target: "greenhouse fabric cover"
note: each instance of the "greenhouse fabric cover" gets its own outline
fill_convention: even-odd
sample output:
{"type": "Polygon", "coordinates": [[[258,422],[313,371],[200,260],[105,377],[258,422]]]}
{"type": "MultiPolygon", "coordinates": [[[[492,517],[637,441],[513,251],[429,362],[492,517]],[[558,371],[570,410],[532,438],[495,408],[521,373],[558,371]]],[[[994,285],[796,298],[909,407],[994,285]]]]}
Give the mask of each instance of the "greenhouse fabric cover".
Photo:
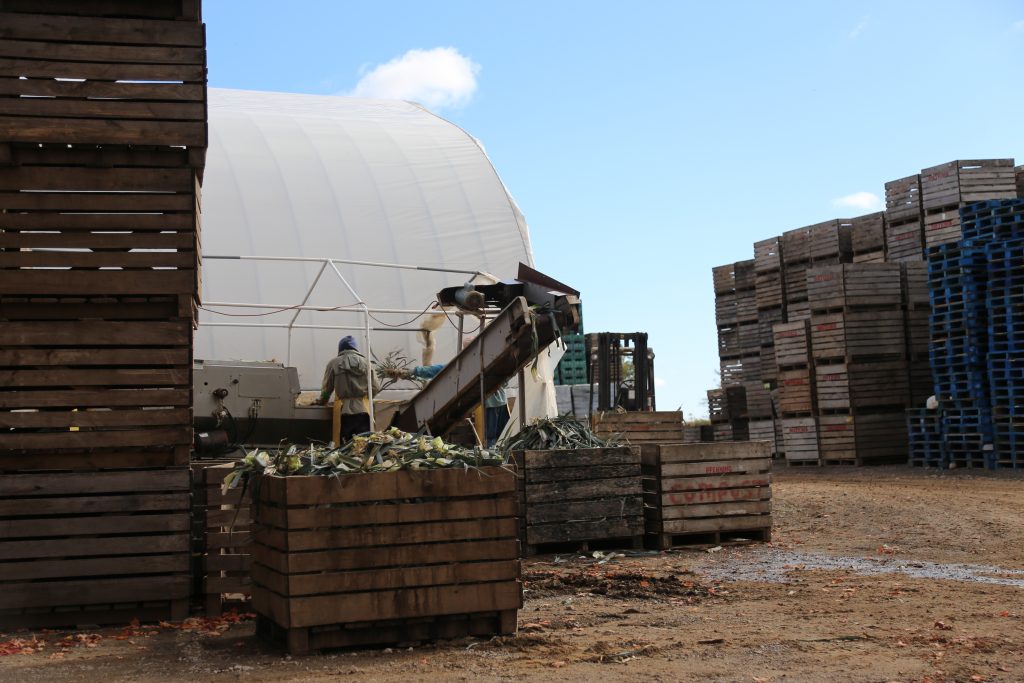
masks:
{"type": "MultiPolygon", "coordinates": [[[[526,222],[478,142],[463,130],[412,102],[209,89],[210,142],[202,194],[202,247],[204,255],[333,258],[488,272],[504,279],[515,277],[519,261],[533,265],[526,222]]],[[[370,307],[423,311],[431,305],[438,289],[464,283],[471,275],[338,264],[359,299],[353,297],[328,266],[307,305],[333,307],[363,302],[370,307]]],[[[300,303],[316,277],[320,264],[207,259],[203,263],[203,301],[292,305],[300,303]]],[[[226,360],[289,360],[287,326],[296,312],[290,309],[260,316],[261,310],[216,308],[235,317],[200,311],[195,358],[226,360]],[[270,329],[241,326],[253,322],[279,325],[270,329]],[[211,322],[235,325],[211,327],[211,322]]],[[[331,330],[293,329],[289,364],[298,368],[303,389],[317,388],[325,364],[335,353],[339,337],[352,333],[363,351],[367,348],[361,313],[299,312],[295,325],[323,324],[339,327],[331,330]]],[[[423,346],[414,332],[390,332],[391,327],[417,328],[424,321],[415,314],[375,313],[371,338],[373,355],[380,359],[393,350],[419,362],[423,346]]],[[[435,362],[445,362],[455,353],[457,336],[454,324],[444,320],[436,336],[435,362]]],[[[467,333],[476,321],[467,317],[467,333]]]]}

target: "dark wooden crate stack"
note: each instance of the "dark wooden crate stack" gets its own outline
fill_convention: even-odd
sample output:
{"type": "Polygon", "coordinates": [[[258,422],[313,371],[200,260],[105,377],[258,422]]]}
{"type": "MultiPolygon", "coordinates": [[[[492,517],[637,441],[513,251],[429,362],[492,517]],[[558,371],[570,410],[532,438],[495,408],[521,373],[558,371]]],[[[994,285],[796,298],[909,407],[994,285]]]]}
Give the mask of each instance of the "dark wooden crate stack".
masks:
{"type": "Polygon", "coordinates": [[[858,464],[906,459],[906,438],[904,412],[910,401],[901,264],[895,263],[851,264],[814,269],[808,272],[808,287],[812,310],[811,343],[815,369],[816,398],[821,462],[825,464],[842,463],[858,464]]]}
{"type": "Polygon", "coordinates": [[[716,320],[718,331],[720,367],[724,384],[738,384],[746,380],[760,378],[760,347],[758,335],[758,315],[756,298],[754,260],[748,260],[713,268],[713,278],[716,300],[716,320]]]}
{"type": "Polygon", "coordinates": [[[193,319],[199,291],[199,187],[207,138],[205,40],[198,2],[162,0],[144,3],[103,0],[5,0],[0,11],[0,36],[5,52],[0,69],[0,246],[0,429],[0,522],[7,531],[0,540],[0,579],[5,583],[0,605],[0,628],[104,623],[185,617],[189,593],[189,448],[191,441],[191,362],[193,319]]]}
{"type": "Polygon", "coordinates": [[[515,473],[503,468],[486,467],[479,470],[446,469],[347,475],[340,477],[313,476],[261,477],[253,492],[259,502],[254,508],[255,528],[252,549],[253,608],[258,616],[257,630],[262,636],[285,645],[292,654],[328,648],[397,643],[430,639],[515,633],[517,611],[522,604],[517,487],[515,473]]]}
{"type": "Polygon", "coordinates": [[[233,464],[200,465],[197,484],[193,489],[193,516],[201,519],[203,544],[199,572],[201,582],[199,594],[203,596],[205,613],[209,616],[220,615],[228,606],[236,606],[251,595],[251,556],[249,550],[251,542],[251,489],[240,485],[225,492],[221,489],[225,476],[233,470],[233,464]]]}
{"type": "Polygon", "coordinates": [[[512,454],[517,467],[522,519],[520,537],[525,555],[533,555],[555,546],[569,545],[582,550],[612,547],[643,547],[644,521],[640,459],[638,446],[567,450],[522,451],[512,454]]]}
{"type": "Polygon", "coordinates": [[[880,263],[886,261],[885,241],[886,219],[886,212],[876,212],[851,219],[852,262],[857,263],[880,263]]]}
{"type": "Polygon", "coordinates": [[[659,549],[695,542],[708,541],[716,543],[728,539],[743,538],[769,541],[771,532],[771,469],[770,448],[766,442],[750,441],[743,443],[684,444],[646,445],[642,447],[645,507],[649,546],[659,549]]]}
{"type": "Polygon", "coordinates": [[[928,286],[928,270],[926,261],[901,263],[904,313],[905,317],[910,400],[910,406],[914,408],[923,408],[928,398],[934,393],[934,389],[929,359],[929,322],[930,306],[928,286]]]}
{"type": "Polygon", "coordinates": [[[594,432],[603,437],[619,436],[631,445],[650,443],[678,443],[684,440],[683,416],[681,411],[631,412],[609,412],[596,413],[592,419],[592,428],[594,432]]]}
{"type": "Polygon", "coordinates": [[[748,417],[747,410],[746,389],[743,384],[723,386],[719,389],[707,390],[707,396],[709,411],[709,417],[712,424],[715,441],[744,441],[748,439],[748,417]]]}
{"type": "Polygon", "coordinates": [[[985,159],[981,160],[958,160],[921,170],[921,189],[924,218],[924,242],[926,247],[959,241],[962,237],[959,208],[969,203],[998,199],[1011,199],[1017,196],[1016,176],[1013,159],[985,159]]]}
{"type": "Polygon", "coordinates": [[[775,381],[774,340],[772,330],[774,324],[786,321],[784,280],[782,272],[782,258],[781,237],[774,237],[754,244],[755,260],[755,298],[758,311],[758,329],[760,350],[761,380],[771,383],[775,381]]]}
{"type": "Polygon", "coordinates": [[[806,319],[795,322],[774,325],[776,362],[778,369],[777,412],[782,425],[783,439],[782,449],[789,464],[817,463],[818,453],[814,383],[815,379],[811,355],[809,324],[806,319]]]}
{"type": "Polygon", "coordinates": [[[924,261],[924,217],[921,196],[921,176],[917,174],[885,183],[886,211],[885,242],[888,262],[924,261]]]}

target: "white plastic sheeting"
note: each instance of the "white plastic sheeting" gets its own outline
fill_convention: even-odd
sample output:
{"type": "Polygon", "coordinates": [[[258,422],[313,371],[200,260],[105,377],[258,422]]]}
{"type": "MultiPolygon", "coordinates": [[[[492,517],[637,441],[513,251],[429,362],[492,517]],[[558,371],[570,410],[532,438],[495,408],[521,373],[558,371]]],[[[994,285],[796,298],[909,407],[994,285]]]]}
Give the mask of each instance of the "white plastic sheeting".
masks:
{"type": "MultiPolygon", "coordinates": [[[[411,102],[209,89],[210,142],[202,196],[202,249],[205,254],[338,258],[490,272],[502,278],[514,277],[519,261],[533,265],[526,222],[478,142],[460,128],[411,102]]],[[[203,301],[299,304],[315,278],[319,264],[209,260],[203,266],[203,301]]],[[[230,317],[202,311],[196,341],[196,358],[228,360],[287,360],[287,332],[284,328],[215,327],[205,323],[289,323],[294,310],[254,318],[255,309],[220,309],[243,317],[230,317]]],[[[338,267],[364,303],[373,308],[426,309],[440,288],[463,283],[469,275],[342,265],[338,267]]],[[[338,337],[352,333],[366,349],[362,331],[296,329],[292,334],[290,363],[298,368],[303,388],[318,388],[324,363],[335,354],[338,337]]],[[[411,358],[420,358],[422,347],[414,333],[373,331],[373,351],[378,358],[394,349],[411,358]]],[[[329,268],[307,304],[317,306],[343,306],[356,303],[329,268]]],[[[295,323],[363,327],[360,314],[301,312],[295,323]]],[[[435,361],[445,361],[455,353],[455,328],[447,323],[438,333],[435,361]]],[[[376,314],[375,328],[408,323],[413,315],[376,314]]]]}

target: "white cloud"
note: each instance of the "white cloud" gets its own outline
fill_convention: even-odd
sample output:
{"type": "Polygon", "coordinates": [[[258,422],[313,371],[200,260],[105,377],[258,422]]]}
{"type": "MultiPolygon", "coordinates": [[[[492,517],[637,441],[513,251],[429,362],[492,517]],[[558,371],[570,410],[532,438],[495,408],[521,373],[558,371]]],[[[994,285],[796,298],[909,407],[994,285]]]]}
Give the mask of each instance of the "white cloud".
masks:
{"type": "Polygon", "coordinates": [[[865,16],[854,28],[849,31],[848,36],[849,40],[856,40],[869,25],[870,16],[865,16]]]}
{"type": "Polygon", "coordinates": [[[855,209],[867,212],[880,210],[884,206],[881,198],[873,193],[861,191],[852,194],[837,198],[832,201],[833,206],[837,208],[846,208],[855,209]]]}
{"type": "Polygon", "coordinates": [[[345,94],[358,97],[411,100],[433,109],[463,106],[470,101],[477,88],[477,75],[482,67],[462,54],[455,47],[438,47],[430,50],[413,49],[387,62],[376,66],[366,71],[354,88],[345,94]]]}

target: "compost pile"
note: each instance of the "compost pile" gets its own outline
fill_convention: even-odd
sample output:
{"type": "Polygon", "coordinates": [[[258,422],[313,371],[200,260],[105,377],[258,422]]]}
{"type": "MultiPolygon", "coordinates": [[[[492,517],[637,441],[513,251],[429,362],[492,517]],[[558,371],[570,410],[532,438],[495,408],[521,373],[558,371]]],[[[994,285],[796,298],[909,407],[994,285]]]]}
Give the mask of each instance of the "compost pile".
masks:
{"type": "Polygon", "coordinates": [[[507,451],[530,450],[551,450],[616,447],[623,444],[617,436],[603,438],[597,435],[585,424],[568,415],[552,418],[544,418],[533,421],[526,428],[502,442],[501,448],[507,451]]]}
{"type": "Polygon", "coordinates": [[[463,447],[446,443],[439,437],[408,433],[394,427],[384,431],[355,436],[352,440],[338,447],[312,444],[304,448],[295,445],[283,446],[274,453],[263,450],[254,450],[239,461],[224,482],[225,488],[235,487],[244,475],[252,473],[283,476],[310,475],[338,476],[347,474],[447,468],[460,468],[464,469],[505,465],[506,459],[500,451],[463,447]]]}

